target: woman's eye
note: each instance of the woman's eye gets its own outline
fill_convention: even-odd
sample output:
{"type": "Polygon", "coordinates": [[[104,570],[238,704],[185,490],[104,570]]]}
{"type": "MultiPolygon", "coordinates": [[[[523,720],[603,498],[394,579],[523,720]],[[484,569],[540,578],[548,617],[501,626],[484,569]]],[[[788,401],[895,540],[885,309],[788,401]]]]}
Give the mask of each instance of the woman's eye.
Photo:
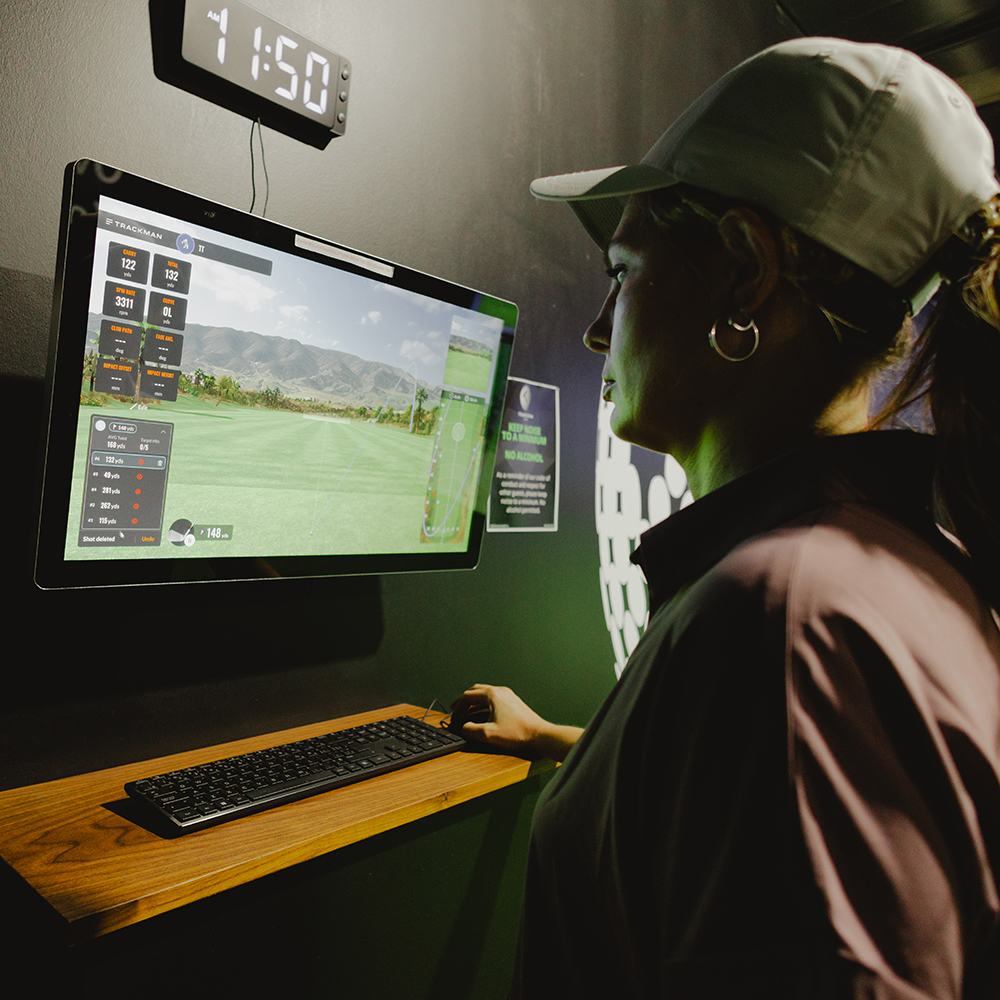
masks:
{"type": "Polygon", "coordinates": [[[621,283],[625,270],[625,266],[620,264],[608,268],[606,272],[611,279],[621,283]]]}

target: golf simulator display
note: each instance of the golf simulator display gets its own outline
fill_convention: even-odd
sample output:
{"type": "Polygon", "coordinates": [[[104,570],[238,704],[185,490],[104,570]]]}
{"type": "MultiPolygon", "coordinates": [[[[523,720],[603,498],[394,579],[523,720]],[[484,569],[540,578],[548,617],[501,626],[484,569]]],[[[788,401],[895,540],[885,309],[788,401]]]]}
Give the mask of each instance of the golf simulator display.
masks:
{"type": "Polygon", "coordinates": [[[49,422],[36,575],[40,587],[55,587],[368,573],[472,567],[478,558],[516,316],[514,305],[85,159],[67,167],[49,377],[49,422]]]}

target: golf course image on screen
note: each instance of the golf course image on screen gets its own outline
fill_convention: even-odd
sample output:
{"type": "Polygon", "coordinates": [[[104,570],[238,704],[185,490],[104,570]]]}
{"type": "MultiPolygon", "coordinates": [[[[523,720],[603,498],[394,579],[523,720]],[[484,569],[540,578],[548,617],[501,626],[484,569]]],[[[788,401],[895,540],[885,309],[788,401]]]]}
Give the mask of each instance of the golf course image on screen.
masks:
{"type": "Polygon", "coordinates": [[[65,550],[66,560],[294,556],[414,552],[468,545],[470,513],[476,499],[502,320],[303,257],[246,242],[102,196],[91,284],[65,550]]]}

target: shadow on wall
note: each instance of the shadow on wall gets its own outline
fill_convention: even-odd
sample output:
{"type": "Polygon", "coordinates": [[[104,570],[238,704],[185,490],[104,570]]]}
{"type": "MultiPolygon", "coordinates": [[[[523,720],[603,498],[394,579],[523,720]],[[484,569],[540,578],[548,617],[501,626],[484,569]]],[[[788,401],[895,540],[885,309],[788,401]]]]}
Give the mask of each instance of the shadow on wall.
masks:
{"type": "Polygon", "coordinates": [[[0,378],[44,381],[49,340],[49,331],[54,282],[52,278],[0,267],[0,378]]]}
{"type": "MultiPolygon", "coordinates": [[[[46,661],[59,665],[58,700],[148,690],[163,686],[273,672],[316,663],[329,663],[374,655],[384,635],[380,577],[310,579],[143,588],[130,587],[40,592],[33,582],[33,570],[39,463],[29,459],[20,466],[20,475],[2,491],[3,524],[20,526],[7,536],[6,575],[14,581],[4,600],[4,619],[27,640],[25,664],[36,663],[42,650],[46,661]],[[273,625],[259,628],[264,617],[273,625]]],[[[18,414],[16,423],[24,432],[26,454],[43,431],[43,382],[0,378],[0,388],[7,415],[18,414]]],[[[56,699],[51,673],[30,669],[11,670],[6,679],[8,705],[56,699]]]]}

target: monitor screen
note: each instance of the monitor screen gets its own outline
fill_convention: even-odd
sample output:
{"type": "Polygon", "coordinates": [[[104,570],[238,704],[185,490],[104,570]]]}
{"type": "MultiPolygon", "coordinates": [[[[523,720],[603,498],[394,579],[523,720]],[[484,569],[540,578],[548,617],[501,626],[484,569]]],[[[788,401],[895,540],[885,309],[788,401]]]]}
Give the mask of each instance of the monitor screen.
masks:
{"type": "Polygon", "coordinates": [[[35,580],[43,588],[398,572],[473,567],[478,558],[517,312],[513,304],[85,159],[66,168],[48,383],[48,424],[35,580]]]}

